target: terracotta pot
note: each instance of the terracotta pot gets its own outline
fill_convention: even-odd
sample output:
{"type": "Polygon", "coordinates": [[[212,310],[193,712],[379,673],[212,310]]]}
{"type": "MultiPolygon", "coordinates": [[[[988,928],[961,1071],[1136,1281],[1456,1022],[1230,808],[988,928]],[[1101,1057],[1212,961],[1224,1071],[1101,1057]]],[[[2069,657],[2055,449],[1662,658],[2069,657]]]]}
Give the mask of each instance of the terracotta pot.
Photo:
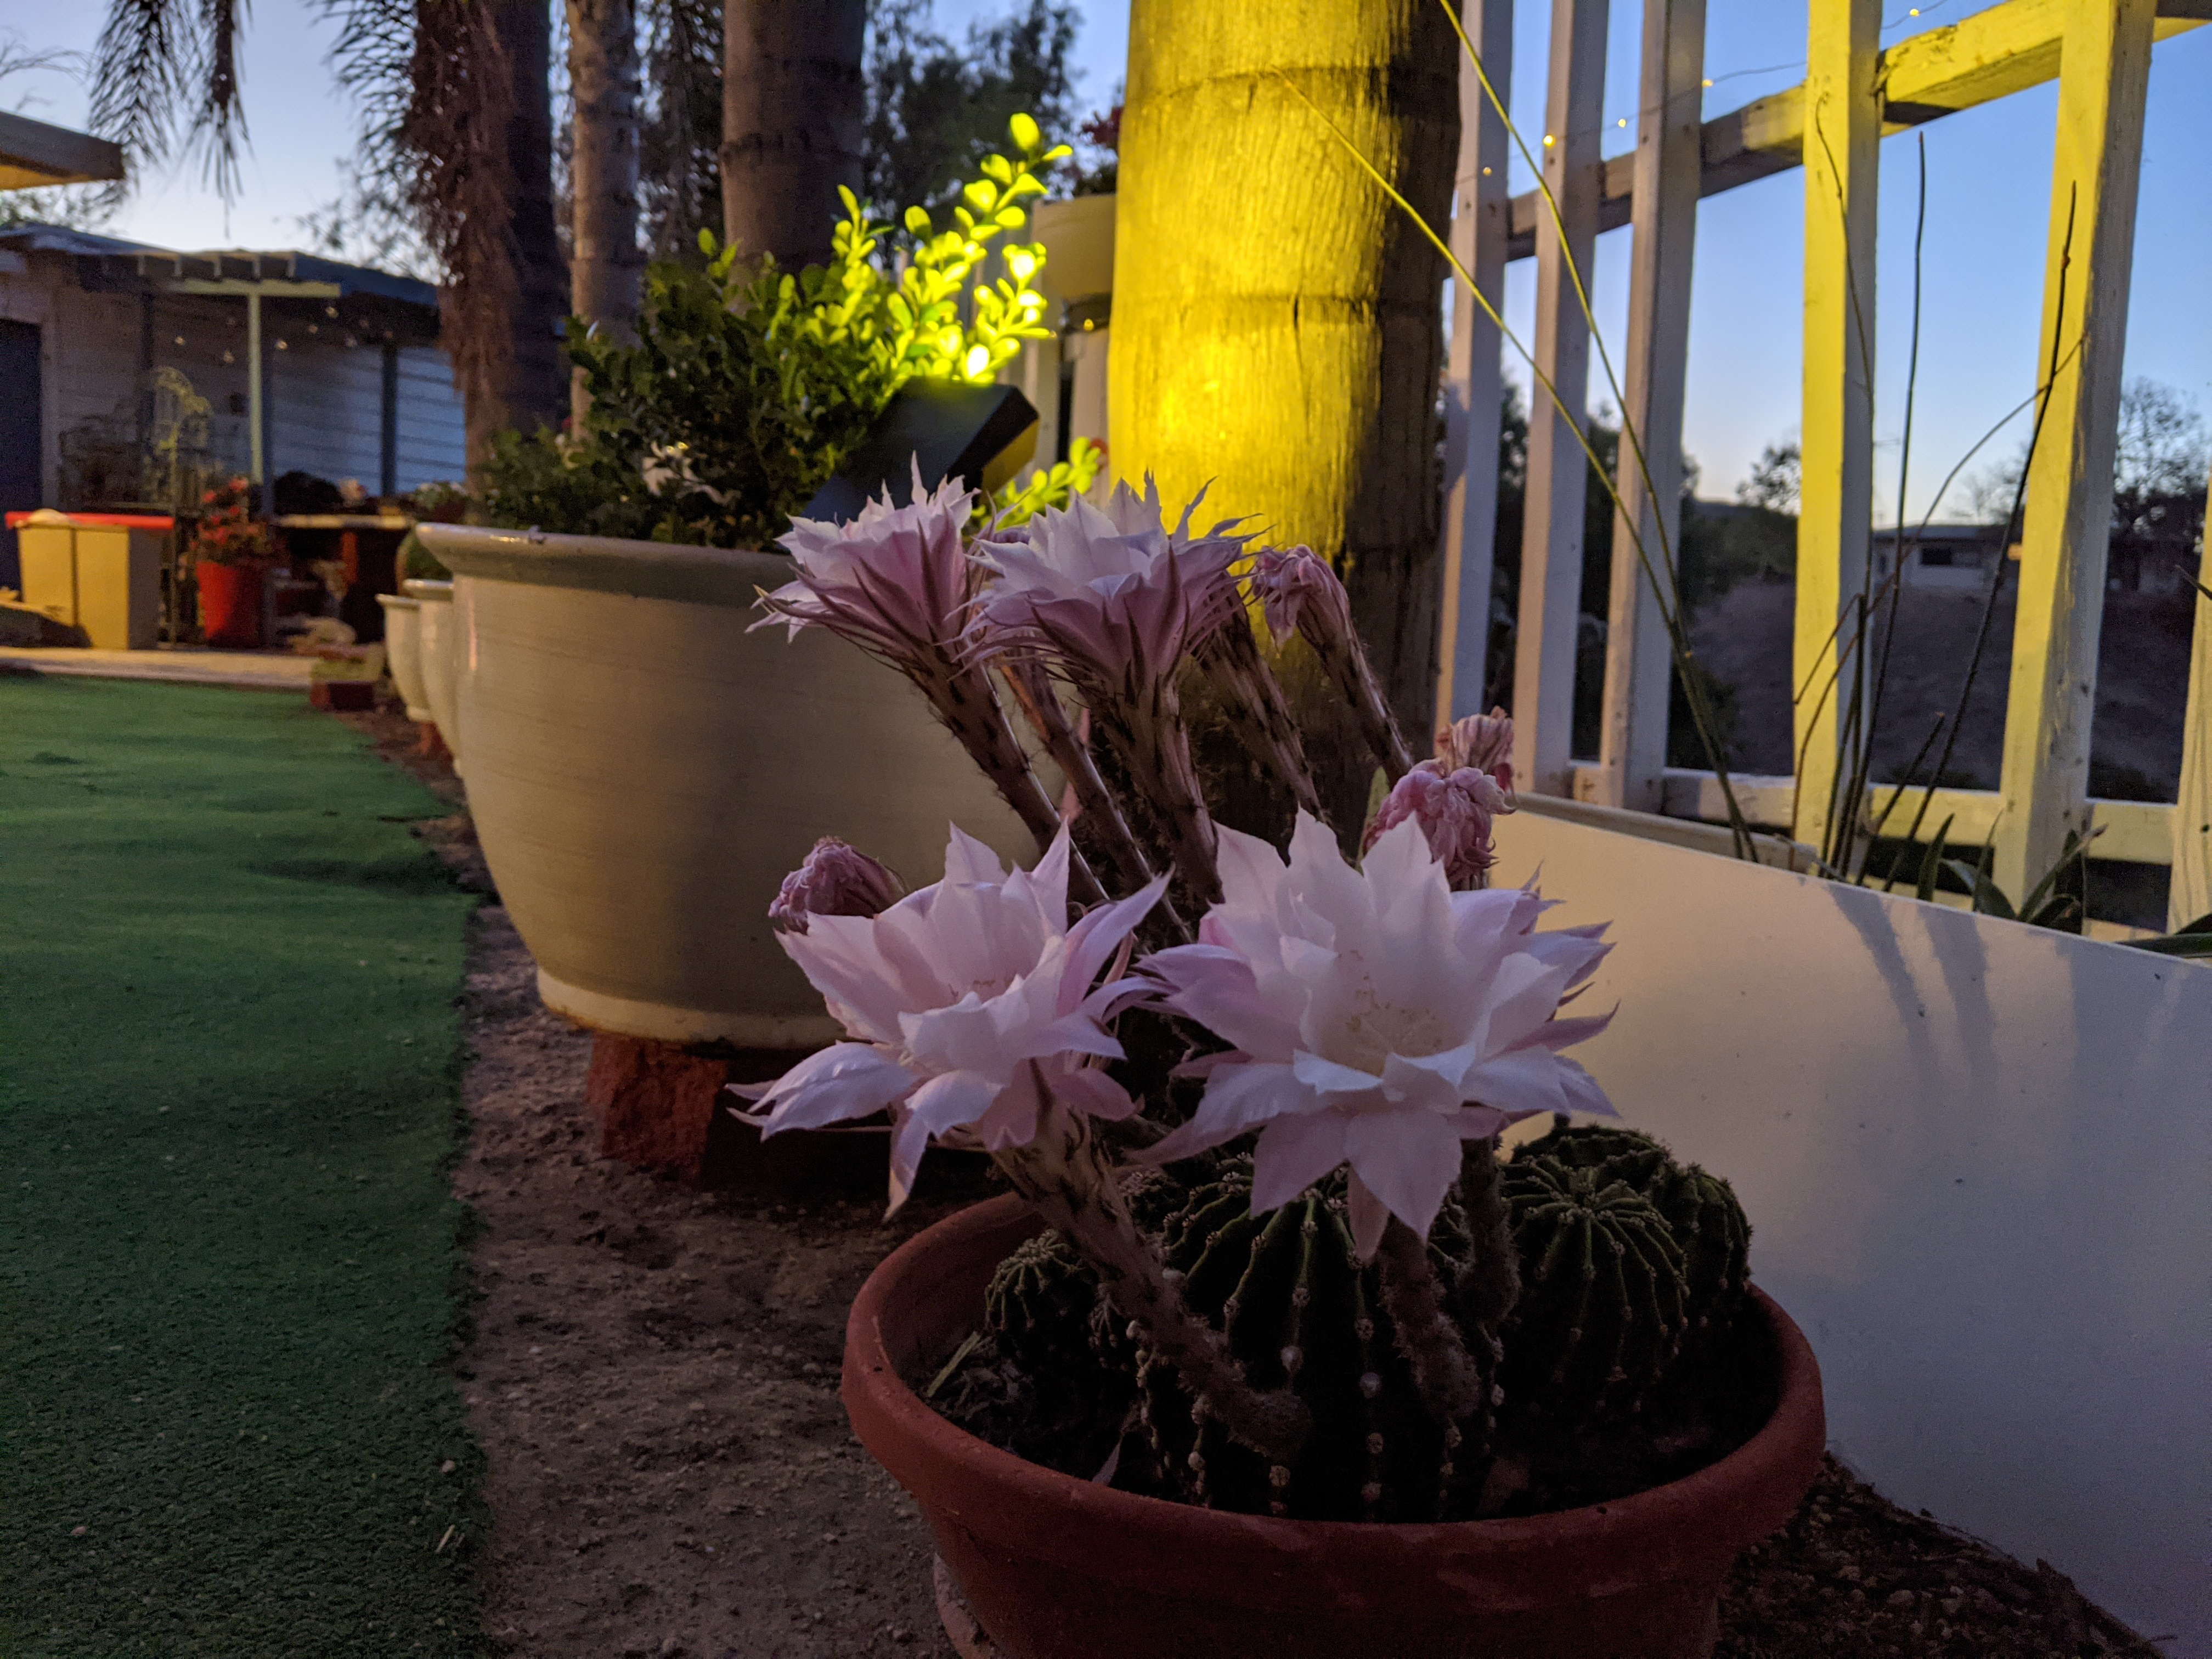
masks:
{"type": "Polygon", "coordinates": [[[457,690],[460,650],[453,607],[454,584],[449,580],[412,579],[403,583],[406,596],[417,601],[417,649],[423,692],[431,719],[451,756],[456,775],[462,773],[462,752],[457,690]]]}
{"type": "Polygon", "coordinates": [[[434,720],[428,702],[421,653],[421,601],[404,595],[380,594],[377,599],[384,611],[387,668],[404,704],[407,718],[419,724],[434,720]]]}
{"type": "Polygon", "coordinates": [[[262,610],[264,566],[259,562],[222,564],[200,560],[195,567],[203,636],[208,645],[228,648],[256,648],[263,645],[262,610]]]}
{"type": "MultiPolygon", "coordinates": [[[[758,590],[789,580],[792,566],[781,555],[461,526],[422,526],[422,540],[456,574],[451,628],[470,807],[497,889],[538,967],[540,996],[553,1011],[604,1032],[677,1044],[721,1042],[745,1049],[810,1049],[842,1035],[821,1000],[778,945],[765,915],[783,878],[824,834],[842,836],[921,886],[939,876],[949,820],[1008,854],[1034,860],[1034,843],[911,684],[855,647],[822,631],[750,630],[758,590]]],[[[434,605],[422,609],[428,663],[434,605]]]]}
{"type": "Polygon", "coordinates": [[[1717,1638],[1717,1592],[1739,1553],[1787,1521],[1810,1486],[1825,1443],[1818,1365],[1801,1332],[1772,1301],[1757,1297],[1780,1352],[1781,1400],[1767,1425],[1732,1455],[1686,1479],[1612,1503],[1538,1517],[1443,1524],[1304,1522],[1211,1510],[1119,1492],[1029,1463],[957,1430],[921,1401],[904,1379],[932,1371],[975,1326],[993,1267],[1037,1225],[1017,1198],[1001,1198],[963,1212],[918,1234],[874,1270],[854,1305],[848,1324],[842,1393],[859,1438],[919,1503],[952,1578],[992,1644],[1008,1659],[1703,1659],[1717,1638]]]}

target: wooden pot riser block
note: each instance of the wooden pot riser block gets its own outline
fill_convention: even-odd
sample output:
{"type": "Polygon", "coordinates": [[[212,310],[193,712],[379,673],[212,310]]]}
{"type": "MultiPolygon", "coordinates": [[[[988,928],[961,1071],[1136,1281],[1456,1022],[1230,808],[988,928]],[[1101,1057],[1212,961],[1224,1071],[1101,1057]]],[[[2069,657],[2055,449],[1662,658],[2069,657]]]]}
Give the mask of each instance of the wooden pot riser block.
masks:
{"type": "Polygon", "coordinates": [[[600,1130],[599,1155],[702,1188],[758,1187],[787,1193],[824,1183],[881,1192],[888,1176],[889,1135],[881,1128],[793,1131],[767,1139],[731,1110],[744,1103],[726,1091],[728,1084],[771,1081],[803,1057],[806,1050],[733,1050],[724,1045],[686,1045],[597,1032],[585,1096],[600,1130]]]}

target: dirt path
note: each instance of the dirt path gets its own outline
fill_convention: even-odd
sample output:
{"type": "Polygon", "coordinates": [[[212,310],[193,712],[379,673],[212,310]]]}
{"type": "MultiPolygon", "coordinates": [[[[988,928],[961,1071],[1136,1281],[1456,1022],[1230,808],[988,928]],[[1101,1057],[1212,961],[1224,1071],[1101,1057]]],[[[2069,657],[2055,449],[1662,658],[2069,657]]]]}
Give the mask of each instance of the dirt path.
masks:
{"type": "Polygon", "coordinates": [[[922,1201],[891,1227],[877,1223],[881,1201],[835,1197],[779,1204],[690,1191],[598,1159],[582,1096],[591,1040],[538,1005],[531,961],[501,908],[489,906],[476,918],[468,995],[474,1058],[465,1093],[477,1130],[454,1182],[483,1224],[476,1255],[480,1300],[462,1382],[489,1459],[487,1497],[495,1521],[488,1577],[487,1629],[513,1653],[535,1659],[684,1655],[693,1659],[855,1659],[861,1655],[949,1655],[930,1602],[928,1538],[907,1499],[854,1441],[836,1393],[845,1310],[867,1271],[900,1239],[969,1198],[922,1201]]]}

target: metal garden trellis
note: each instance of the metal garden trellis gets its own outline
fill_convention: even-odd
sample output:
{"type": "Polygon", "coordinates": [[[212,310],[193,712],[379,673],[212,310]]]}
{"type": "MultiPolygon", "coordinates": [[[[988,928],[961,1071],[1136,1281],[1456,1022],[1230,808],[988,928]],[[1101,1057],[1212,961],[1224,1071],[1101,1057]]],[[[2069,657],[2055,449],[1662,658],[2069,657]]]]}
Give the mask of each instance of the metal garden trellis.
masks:
{"type": "MultiPolygon", "coordinates": [[[[1543,167],[1558,216],[1537,192],[1508,195],[1508,134],[1469,64],[1462,75],[1463,132],[1451,234],[1455,257],[1492,296],[1510,258],[1538,261],[1534,365],[1562,389],[1564,409],[1540,398],[1532,414],[1515,684],[1516,780],[1525,792],[1697,820],[1725,815],[1716,775],[1665,766],[1670,653],[1660,604],[1635,552],[1676,545],[1680,448],[1696,210],[1698,198],[1800,166],[1806,174],[1804,380],[1794,672],[1799,776],[1735,779],[1735,795],[1749,823],[1816,842],[1851,760],[1850,611],[1866,588],[1872,531],[1874,248],[1880,138],[2057,78],[2059,102],[2039,362],[2051,371],[2028,484],[2001,785],[1996,791],[1937,788],[1919,835],[1949,819],[1952,842],[1993,841],[1997,884],[2020,893],[2057,860],[2069,833],[2101,830],[2100,856],[2172,866],[2170,926],[2212,911],[2212,602],[2197,608],[2179,805],[2089,799],[2086,790],[2118,401],[2149,64],[2154,43],[2212,20],[2212,0],[2012,0],[1881,50],[1879,0],[1811,0],[1805,82],[1702,121],[1705,0],[1644,0],[1638,147],[1608,161],[1598,154],[1607,0],[1553,0],[1543,167]],[[1599,759],[1580,763],[1570,753],[1585,457],[1577,435],[1592,337],[1574,290],[1602,228],[1634,226],[1623,410],[1648,459],[1648,477],[1623,459],[1615,541],[1599,759]]],[[[1439,717],[1477,712],[1488,636],[1500,386],[1499,332],[1463,291],[1457,295],[1449,370],[1439,717]]],[[[1501,97],[1512,43],[1512,0],[1463,0],[1463,25],[1501,97]]],[[[1885,833],[1911,822],[1923,791],[1914,788],[1885,833]]],[[[1868,805],[1880,815],[1895,787],[1875,786],[1868,805]]]]}

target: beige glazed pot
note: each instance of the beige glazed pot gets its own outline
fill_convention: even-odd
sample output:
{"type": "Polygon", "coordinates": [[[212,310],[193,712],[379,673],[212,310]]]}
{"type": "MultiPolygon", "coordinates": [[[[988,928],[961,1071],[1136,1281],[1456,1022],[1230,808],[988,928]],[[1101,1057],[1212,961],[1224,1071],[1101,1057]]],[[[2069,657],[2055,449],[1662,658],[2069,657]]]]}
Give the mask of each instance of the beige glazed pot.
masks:
{"type": "Polygon", "coordinates": [[[419,723],[434,721],[423,679],[421,651],[421,601],[404,595],[381,594],[377,597],[385,616],[386,664],[404,704],[407,719],[419,723]]]}
{"type": "Polygon", "coordinates": [[[452,757],[456,774],[461,772],[463,757],[457,687],[460,665],[453,602],[454,585],[452,581],[412,579],[403,583],[406,596],[417,601],[418,653],[424,698],[432,720],[452,757]]]}
{"type": "Polygon", "coordinates": [[[788,580],[792,565],[783,556],[425,524],[422,540],[454,574],[459,719],[467,735],[470,808],[500,894],[538,965],[540,994],[552,1010],[605,1031],[676,1042],[720,1041],[747,1048],[811,1047],[840,1035],[820,1000],[777,945],[765,914],[782,879],[823,835],[842,836],[921,886],[939,877],[949,821],[1027,863],[1035,853],[1028,835],[906,680],[843,641],[814,630],[787,642],[781,626],[749,633],[758,591],[788,580]]]}

